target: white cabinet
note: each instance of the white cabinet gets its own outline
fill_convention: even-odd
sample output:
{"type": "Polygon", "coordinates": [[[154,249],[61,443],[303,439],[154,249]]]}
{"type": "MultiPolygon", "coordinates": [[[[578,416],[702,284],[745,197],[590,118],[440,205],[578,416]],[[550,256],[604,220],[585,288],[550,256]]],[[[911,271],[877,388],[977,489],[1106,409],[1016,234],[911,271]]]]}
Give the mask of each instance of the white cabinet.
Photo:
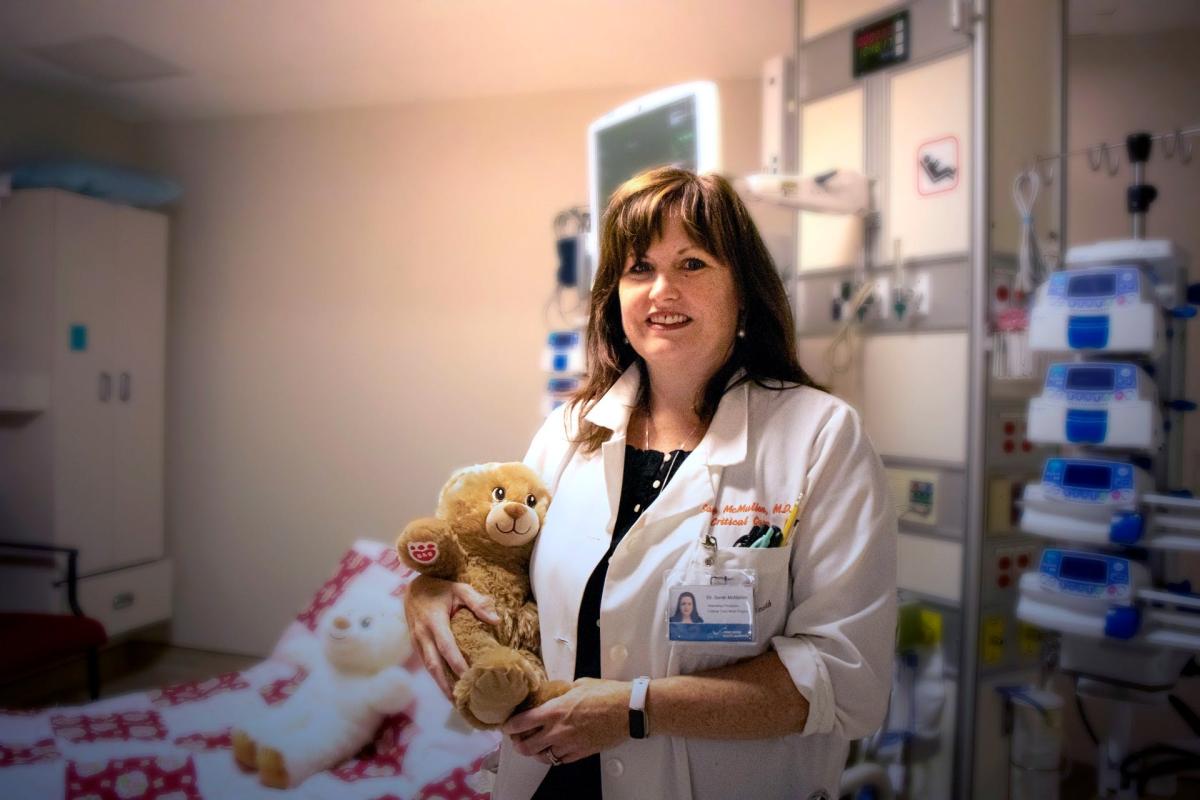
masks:
{"type": "Polygon", "coordinates": [[[0,202],[0,538],[79,547],[81,576],[161,560],[164,556],[163,448],[167,219],[161,214],[120,206],[56,190],[20,191],[0,202]]]}

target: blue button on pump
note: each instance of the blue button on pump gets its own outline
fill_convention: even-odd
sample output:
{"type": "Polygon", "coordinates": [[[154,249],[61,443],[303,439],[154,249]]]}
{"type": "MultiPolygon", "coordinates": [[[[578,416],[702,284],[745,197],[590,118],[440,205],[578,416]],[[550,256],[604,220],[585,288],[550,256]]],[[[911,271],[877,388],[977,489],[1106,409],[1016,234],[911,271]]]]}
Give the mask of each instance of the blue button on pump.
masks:
{"type": "Polygon", "coordinates": [[[1109,317],[1105,315],[1098,316],[1090,315],[1071,315],[1068,321],[1068,345],[1074,349],[1101,349],[1107,346],[1109,339],[1109,317]]]}
{"type": "Polygon", "coordinates": [[[1111,542],[1124,545],[1133,545],[1141,539],[1144,528],[1144,517],[1140,512],[1126,510],[1122,510],[1115,513],[1111,520],[1109,537],[1111,542]]]}
{"type": "Polygon", "coordinates": [[[1106,439],[1108,414],[1106,410],[1067,409],[1065,422],[1066,436],[1069,442],[1079,444],[1102,444],[1106,439]]]}
{"type": "Polygon", "coordinates": [[[1131,606],[1111,607],[1106,614],[1104,632],[1106,637],[1124,640],[1132,639],[1137,633],[1140,626],[1140,611],[1135,607],[1131,606]]]}

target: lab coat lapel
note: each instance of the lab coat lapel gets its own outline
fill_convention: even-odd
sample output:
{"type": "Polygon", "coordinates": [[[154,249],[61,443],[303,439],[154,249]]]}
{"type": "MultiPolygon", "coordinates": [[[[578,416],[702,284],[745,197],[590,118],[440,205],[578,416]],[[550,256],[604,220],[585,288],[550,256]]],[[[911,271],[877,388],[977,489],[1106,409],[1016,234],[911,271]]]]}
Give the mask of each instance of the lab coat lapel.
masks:
{"type": "Polygon", "coordinates": [[[606,529],[608,534],[612,534],[618,512],[618,508],[623,476],[625,441],[624,433],[618,435],[614,433],[613,438],[601,445],[604,481],[609,513],[609,521],[606,529]]]}
{"type": "Polygon", "coordinates": [[[616,520],[623,478],[624,455],[629,417],[636,403],[641,380],[640,369],[637,365],[631,365],[585,416],[588,421],[614,431],[612,437],[601,446],[604,482],[609,511],[608,533],[611,534],[616,520]]]}
{"type": "MultiPolygon", "coordinates": [[[[672,479],[639,520],[639,526],[652,524],[693,510],[716,500],[723,467],[743,461],[747,453],[748,386],[743,383],[725,392],[706,434],[672,479]]],[[[626,433],[630,416],[636,402],[641,380],[640,367],[632,364],[585,416],[586,420],[613,430],[613,435],[602,447],[605,489],[610,511],[609,533],[615,521],[622,487],[626,433]]],[[[741,378],[741,372],[732,379],[741,378]]]]}

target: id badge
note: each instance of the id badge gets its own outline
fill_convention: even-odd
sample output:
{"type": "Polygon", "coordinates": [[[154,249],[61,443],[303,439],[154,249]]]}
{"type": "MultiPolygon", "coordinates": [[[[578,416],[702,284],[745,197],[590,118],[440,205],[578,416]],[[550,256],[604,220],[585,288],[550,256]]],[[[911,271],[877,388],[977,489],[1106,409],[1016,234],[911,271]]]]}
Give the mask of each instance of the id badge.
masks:
{"type": "Polygon", "coordinates": [[[668,641],[679,644],[755,644],[755,575],[754,570],[740,570],[692,576],[692,580],[680,580],[677,574],[669,573],[666,577],[666,605],[668,641]]]}

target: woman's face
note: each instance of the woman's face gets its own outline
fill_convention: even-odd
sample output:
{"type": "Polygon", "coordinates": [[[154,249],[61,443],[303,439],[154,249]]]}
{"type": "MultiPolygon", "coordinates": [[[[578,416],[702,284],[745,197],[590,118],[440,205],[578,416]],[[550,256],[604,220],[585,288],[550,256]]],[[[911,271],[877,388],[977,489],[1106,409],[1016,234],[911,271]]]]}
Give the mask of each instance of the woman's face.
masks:
{"type": "Polygon", "coordinates": [[[690,617],[692,614],[694,607],[693,599],[687,595],[680,598],[679,604],[681,616],[690,617]]]}
{"type": "Polygon", "coordinates": [[[739,305],[732,267],[702,249],[688,238],[677,216],[671,215],[664,223],[662,236],[654,240],[640,260],[633,254],[628,255],[618,285],[618,293],[624,332],[631,345],[652,370],[682,370],[695,373],[704,381],[725,363],[734,342],[739,311],[739,305]]]}

